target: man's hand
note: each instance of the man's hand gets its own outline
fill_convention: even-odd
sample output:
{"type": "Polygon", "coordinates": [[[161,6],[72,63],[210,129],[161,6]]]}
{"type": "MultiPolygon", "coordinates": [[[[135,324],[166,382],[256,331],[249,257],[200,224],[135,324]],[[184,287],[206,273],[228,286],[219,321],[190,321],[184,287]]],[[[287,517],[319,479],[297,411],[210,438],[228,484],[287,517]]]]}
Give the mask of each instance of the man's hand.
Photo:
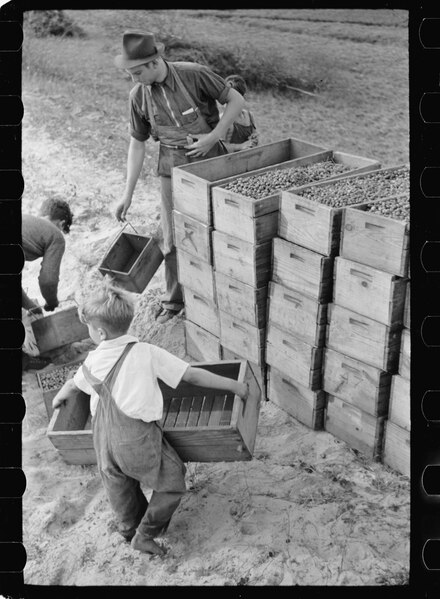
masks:
{"type": "Polygon", "coordinates": [[[217,143],[218,139],[212,132],[208,134],[197,134],[197,140],[191,144],[185,146],[185,148],[192,151],[186,152],[186,156],[192,156],[197,157],[206,155],[213,146],[217,143]]]}
{"type": "Polygon", "coordinates": [[[121,222],[125,222],[126,218],[126,214],[131,204],[131,199],[123,199],[123,201],[119,204],[118,205],[115,212],[115,216],[117,220],[121,222]]]}
{"type": "Polygon", "coordinates": [[[47,302],[44,306],[44,310],[48,312],[51,312],[55,310],[55,308],[60,304],[57,302],[53,304],[48,304],[47,302]]]}
{"type": "Polygon", "coordinates": [[[52,406],[53,410],[54,410],[59,407],[67,401],[66,397],[65,399],[61,398],[58,399],[56,395],[52,402],[52,406]]]}

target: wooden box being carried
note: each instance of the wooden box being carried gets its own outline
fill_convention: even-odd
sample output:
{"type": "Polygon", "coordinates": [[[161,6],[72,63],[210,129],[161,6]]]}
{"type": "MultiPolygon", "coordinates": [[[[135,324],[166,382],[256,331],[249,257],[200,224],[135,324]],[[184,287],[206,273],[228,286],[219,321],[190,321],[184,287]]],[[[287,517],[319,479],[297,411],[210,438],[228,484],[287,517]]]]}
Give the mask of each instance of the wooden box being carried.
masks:
{"type": "Polygon", "coordinates": [[[52,404],[52,400],[67,380],[73,377],[80,365],[83,363],[84,359],[78,359],[62,365],[53,366],[36,373],[38,385],[42,393],[49,421],[53,413],[52,404]]]}
{"type": "Polygon", "coordinates": [[[297,291],[314,299],[320,303],[326,303],[331,301],[333,278],[333,258],[323,256],[313,251],[276,237],[273,241],[272,270],[272,280],[291,290],[297,291]]]}
{"type": "MultiPolygon", "coordinates": [[[[182,382],[175,390],[159,381],[164,399],[164,409],[162,423],[165,435],[183,461],[211,462],[222,461],[248,460],[252,458],[257,428],[261,397],[261,391],[253,373],[246,361],[233,361],[214,363],[197,363],[193,365],[236,380],[249,383],[249,398],[244,402],[237,396],[230,393],[198,387],[182,382]]],[[[70,400],[59,408],[55,410],[48,428],[48,437],[66,462],[74,464],[96,463],[90,422],[89,401],[87,396],[70,400]]]]}
{"type": "Polygon", "coordinates": [[[409,225],[403,221],[376,214],[366,210],[368,204],[364,204],[357,207],[348,207],[344,210],[342,219],[340,255],[344,257],[405,278],[408,274],[409,256],[409,225]]]}
{"type": "Polygon", "coordinates": [[[222,359],[222,353],[219,336],[216,336],[190,320],[186,319],[184,322],[185,330],[185,343],[186,353],[195,360],[200,361],[214,361],[222,359]]]}
{"type": "Polygon", "coordinates": [[[383,462],[395,470],[406,476],[410,477],[410,432],[388,420],[385,425],[384,441],[383,462]]]}
{"type": "Polygon", "coordinates": [[[399,357],[401,332],[402,328],[400,324],[389,326],[332,303],[329,308],[329,323],[327,330],[326,346],[336,351],[352,357],[385,371],[396,373],[399,357]]]}
{"type": "Polygon", "coordinates": [[[325,429],[337,438],[345,442],[351,447],[359,451],[368,457],[376,461],[380,461],[382,456],[384,431],[385,416],[375,417],[352,405],[332,395],[327,395],[327,405],[325,417],[325,429]]]}
{"type": "Polygon", "coordinates": [[[199,161],[173,168],[172,179],[174,208],[208,225],[213,224],[211,197],[212,188],[216,185],[224,184],[253,171],[260,171],[276,165],[286,164],[289,166],[292,161],[304,156],[325,152],[325,148],[297,139],[289,138],[267,144],[261,145],[254,148],[199,161]]]}
{"type": "Polygon", "coordinates": [[[220,324],[218,311],[218,307],[210,300],[204,297],[197,292],[187,287],[182,287],[183,291],[185,307],[185,317],[189,320],[198,325],[218,338],[220,335],[220,324]]]}
{"type": "Polygon", "coordinates": [[[217,304],[220,310],[227,313],[232,314],[238,319],[260,328],[266,327],[266,316],[267,286],[256,288],[248,284],[242,282],[235,278],[230,277],[216,270],[215,275],[215,279],[217,299],[217,304]]]}
{"type": "Polygon", "coordinates": [[[177,249],[178,278],[181,285],[197,291],[201,296],[213,303],[216,303],[216,299],[214,278],[212,266],[207,262],[193,255],[181,250],[177,249]]]}
{"type": "Polygon", "coordinates": [[[326,401],[326,394],[323,390],[313,391],[299,384],[289,376],[271,366],[268,369],[268,390],[267,395],[269,400],[280,407],[290,415],[305,425],[315,430],[319,430],[323,428],[324,416],[324,412],[326,401]]]}
{"type": "Polygon", "coordinates": [[[410,421],[410,381],[399,375],[394,375],[392,378],[388,419],[395,424],[409,431],[411,430],[410,421]]]}
{"type": "Polygon", "coordinates": [[[271,242],[254,245],[248,242],[215,230],[213,233],[213,241],[214,263],[216,271],[220,272],[247,284],[257,288],[267,285],[270,276],[271,258],[271,242]]]}
{"type": "Polygon", "coordinates": [[[220,322],[220,343],[231,350],[236,352],[241,355],[246,359],[261,366],[264,362],[265,336],[266,328],[260,329],[253,325],[243,321],[241,319],[220,310],[219,312],[220,322]]]}
{"type": "Polygon", "coordinates": [[[98,270],[104,275],[109,275],[122,287],[129,291],[142,293],[156,272],[163,260],[163,254],[158,244],[153,238],[137,234],[128,233],[122,230],[104,256],[98,270]]]}
{"type": "Polygon", "coordinates": [[[80,341],[89,337],[88,328],[85,324],[80,321],[77,306],[66,307],[55,311],[50,315],[35,319],[31,323],[32,329],[38,349],[41,354],[76,341],[80,341]]]}
{"type": "Polygon", "coordinates": [[[390,326],[396,323],[402,323],[407,280],[384,271],[340,257],[336,257],[334,267],[334,284],[333,299],[334,303],[390,326]]]}
{"type": "Polygon", "coordinates": [[[321,388],[322,349],[311,345],[292,335],[280,329],[269,321],[267,331],[266,354],[266,360],[267,364],[278,369],[282,372],[291,375],[299,384],[312,390],[316,390],[321,388]]]}
{"type": "Polygon", "coordinates": [[[404,379],[410,380],[410,374],[411,352],[411,339],[410,330],[406,328],[402,329],[401,344],[399,364],[399,373],[404,379]]]}
{"type": "Polygon", "coordinates": [[[269,282],[268,310],[268,320],[280,329],[300,338],[304,341],[310,344],[318,347],[322,346],[325,340],[325,331],[327,323],[327,304],[322,304],[311,298],[301,293],[294,291],[274,282],[269,282]]]}
{"type": "MultiPolygon", "coordinates": [[[[277,234],[278,224],[278,212],[280,207],[281,189],[275,190],[264,197],[258,199],[224,188],[226,183],[219,183],[212,191],[212,197],[215,228],[253,243],[261,243],[272,238],[277,234]]],[[[349,170],[342,174],[337,174],[327,177],[325,181],[338,179],[348,174],[363,172],[376,169],[380,166],[377,161],[340,152],[326,151],[299,158],[293,161],[272,166],[252,172],[247,176],[256,176],[289,168],[296,168],[330,160],[338,164],[346,165],[349,170]]]]}
{"type": "Polygon", "coordinates": [[[212,265],[212,246],[211,235],[213,228],[187,215],[176,210],[173,210],[173,216],[175,247],[197,257],[206,262],[212,265]]]}
{"type": "Polygon", "coordinates": [[[329,394],[335,396],[373,416],[386,416],[388,412],[389,400],[392,375],[360,361],[327,348],[324,350],[323,369],[323,389],[329,394]]]}

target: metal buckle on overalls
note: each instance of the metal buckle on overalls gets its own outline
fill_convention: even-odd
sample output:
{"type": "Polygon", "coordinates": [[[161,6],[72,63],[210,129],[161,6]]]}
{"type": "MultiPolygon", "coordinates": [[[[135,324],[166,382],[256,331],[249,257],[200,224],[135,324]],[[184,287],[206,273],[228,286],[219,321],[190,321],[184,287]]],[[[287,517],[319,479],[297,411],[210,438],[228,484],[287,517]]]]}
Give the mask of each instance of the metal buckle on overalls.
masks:
{"type": "Polygon", "coordinates": [[[176,145],[166,144],[162,142],[161,141],[161,145],[167,148],[174,149],[186,149],[186,146],[182,145],[176,145]]]}

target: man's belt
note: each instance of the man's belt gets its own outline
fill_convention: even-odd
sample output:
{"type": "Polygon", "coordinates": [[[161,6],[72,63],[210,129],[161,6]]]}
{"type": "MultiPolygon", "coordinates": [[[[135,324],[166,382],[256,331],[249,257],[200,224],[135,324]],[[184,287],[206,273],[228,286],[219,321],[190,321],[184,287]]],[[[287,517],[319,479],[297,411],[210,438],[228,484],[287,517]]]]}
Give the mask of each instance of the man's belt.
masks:
{"type": "Polygon", "coordinates": [[[160,142],[160,146],[161,145],[164,147],[172,149],[186,149],[186,146],[182,145],[178,145],[166,144],[167,143],[160,142]]]}

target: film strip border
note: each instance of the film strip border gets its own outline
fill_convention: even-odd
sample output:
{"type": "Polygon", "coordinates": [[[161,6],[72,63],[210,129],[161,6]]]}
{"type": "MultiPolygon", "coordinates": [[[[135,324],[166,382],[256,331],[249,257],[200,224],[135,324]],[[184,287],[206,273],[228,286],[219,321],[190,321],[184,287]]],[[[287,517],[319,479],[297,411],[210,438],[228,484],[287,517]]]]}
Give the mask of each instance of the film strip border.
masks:
{"type": "Polygon", "coordinates": [[[412,331],[411,382],[411,475],[412,479],[411,540],[411,582],[415,588],[425,589],[425,597],[440,597],[440,591],[440,227],[440,11],[421,10],[410,31],[410,90],[411,110],[410,115],[411,145],[410,151],[411,173],[411,324],[412,331]]]}
{"type": "Polygon", "coordinates": [[[24,401],[21,392],[21,347],[24,335],[21,319],[21,272],[24,262],[21,246],[21,198],[24,186],[21,170],[21,124],[23,116],[23,107],[21,99],[21,64],[23,36],[22,27],[22,10],[10,2],[0,7],[0,352],[1,374],[0,397],[0,594],[7,597],[16,595],[23,587],[23,571],[27,557],[22,536],[22,499],[26,485],[26,479],[21,467],[21,429],[25,411],[24,401]]]}

